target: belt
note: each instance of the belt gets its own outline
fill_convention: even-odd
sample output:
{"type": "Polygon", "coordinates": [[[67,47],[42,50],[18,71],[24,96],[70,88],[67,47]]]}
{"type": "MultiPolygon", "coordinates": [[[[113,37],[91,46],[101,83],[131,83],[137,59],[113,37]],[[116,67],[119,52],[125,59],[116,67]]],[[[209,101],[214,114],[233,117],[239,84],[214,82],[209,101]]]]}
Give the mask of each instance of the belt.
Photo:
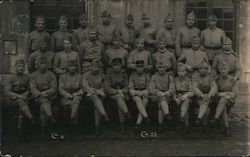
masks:
{"type": "Polygon", "coordinates": [[[203,46],[207,49],[212,50],[217,50],[222,48],[220,47],[211,47],[203,46]]]}
{"type": "Polygon", "coordinates": [[[135,88],[135,90],[137,90],[142,91],[146,89],[147,88],[135,88]]]}
{"type": "Polygon", "coordinates": [[[67,89],[66,91],[70,93],[74,93],[78,91],[80,89],[67,89]]]}
{"type": "Polygon", "coordinates": [[[22,90],[18,91],[12,91],[15,93],[22,94],[26,92],[28,90],[22,90]]]}
{"type": "Polygon", "coordinates": [[[181,45],[181,48],[191,48],[193,46],[189,45],[181,45]]]}

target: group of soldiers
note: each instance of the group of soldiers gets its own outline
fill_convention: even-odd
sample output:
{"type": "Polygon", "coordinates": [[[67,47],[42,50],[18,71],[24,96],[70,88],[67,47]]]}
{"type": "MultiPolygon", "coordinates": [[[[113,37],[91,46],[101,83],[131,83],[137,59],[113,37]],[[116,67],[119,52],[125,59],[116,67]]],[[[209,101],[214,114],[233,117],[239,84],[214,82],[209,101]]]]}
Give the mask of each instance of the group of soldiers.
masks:
{"type": "MultiPolygon", "coordinates": [[[[208,28],[202,31],[195,27],[195,15],[193,11],[186,16],[186,23],[176,33],[173,28],[174,19],[170,14],[166,16],[163,27],[158,30],[153,27],[147,14],[142,14],[142,27],[138,32],[133,25],[134,19],[133,15],[127,15],[123,26],[119,28],[113,23],[111,15],[108,11],[103,11],[100,24],[95,27],[89,26],[87,16],[83,14],[79,17],[80,27],[70,32],[68,28],[68,19],[63,14],[58,21],[59,30],[51,35],[45,30],[45,20],[42,16],[38,16],[35,22],[36,29],[28,35],[28,61],[21,59],[15,62],[16,74],[8,82],[6,86],[6,92],[12,103],[19,106],[19,113],[18,130],[22,135],[22,120],[27,117],[33,124],[35,118],[30,109],[30,100],[40,106],[41,136],[46,137],[46,128],[54,126],[57,121],[52,111],[52,105],[55,99],[63,110],[67,111],[67,115],[73,127],[78,125],[79,105],[85,103],[81,100],[87,99],[93,104],[94,108],[96,135],[100,134],[100,124],[102,117],[106,123],[110,119],[106,111],[103,98],[107,97],[115,102],[117,106],[121,128],[121,133],[124,133],[124,123],[127,119],[131,119],[131,115],[127,105],[129,99],[135,102],[138,112],[136,123],[136,130],[141,130],[142,122],[150,123],[150,118],[146,109],[149,103],[154,105],[158,110],[159,133],[164,129],[164,121],[172,118],[169,108],[170,104],[180,108],[179,119],[182,133],[187,135],[189,128],[190,105],[197,109],[195,125],[202,126],[202,130],[206,132],[209,121],[213,125],[218,124],[219,120],[223,119],[225,129],[224,134],[230,137],[228,114],[235,101],[235,91],[236,83],[240,77],[240,69],[237,55],[232,48],[232,42],[226,35],[224,31],[216,26],[217,20],[216,15],[208,16],[208,28]],[[29,74],[25,73],[26,61],[29,74]],[[209,114],[211,118],[208,122],[209,114]]],[[[59,134],[53,134],[53,138],[64,138],[59,134]]]]}

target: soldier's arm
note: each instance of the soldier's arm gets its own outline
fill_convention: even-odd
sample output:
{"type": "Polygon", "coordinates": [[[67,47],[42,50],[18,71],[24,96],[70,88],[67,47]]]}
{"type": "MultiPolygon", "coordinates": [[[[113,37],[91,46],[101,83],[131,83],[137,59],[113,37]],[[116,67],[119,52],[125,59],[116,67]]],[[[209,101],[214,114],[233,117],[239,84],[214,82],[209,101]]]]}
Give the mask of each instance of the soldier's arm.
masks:
{"type": "Polygon", "coordinates": [[[148,56],[148,65],[145,67],[149,70],[151,70],[153,67],[152,59],[152,55],[149,51],[148,56]]]}
{"type": "Polygon", "coordinates": [[[192,87],[192,81],[190,79],[188,83],[188,88],[189,90],[186,94],[188,98],[195,96],[194,95],[194,93],[192,87]]]}
{"type": "Polygon", "coordinates": [[[64,83],[65,76],[60,76],[59,81],[59,87],[58,91],[60,94],[61,95],[65,98],[67,98],[71,97],[71,94],[66,91],[65,88],[65,81],[64,83]]]}
{"type": "Polygon", "coordinates": [[[65,70],[64,70],[60,68],[59,69],[60,58],[58,54],[59,54],[58,52],[55,56],[53,64],[53,70],[55,73],[60,75],[61,74],[65,74],[65,70]]]}
{"type": "Polygon", "coordinates": [[[238,58],[236,58],[235,65],[235,72],[236,70],[235,75],[235,80],[239,80],[241,76],[241,70],[238,58]]]}
{"type": "Polygon", "coordinates": [[[53,33],[50,39],[50,49],[53,53],[55,50],[55,44],[56,40],[55,42],[56,39],[54,34],[53,33]]]}
{"type": "Polygon", "coordinates": [[[173,71],[176,72],[177,72],[176,67],[177,69],[176,65],[177,67],[177,63],[175,55],[172,55],[171,61],[172,63],[173,71]]]}
{"type": "Polygon", "coordinates": [[[212,81],[210,84],[211,87],[209,93],[208,94],[212,96],[214,96],[218,90],[218,87],[215,81],[212,81]]]}
{"type": "Polygon", "coordinates": [[[199,97],[202,97],[203,93],[204,92],[201,92],[198,86],[198,83],[197,82],[193,80],[192,86],[194,94],[199,97]]]}
{"type": "Polygon", "coordinates": [[[34,55],[30,55],[29,59],[28,60],[27,69],[28,67],[28,72],[31,73],[35,71],[35,58],[32,56],[34,55]]]}
{"type": "Polygon", "coordinates": [[[112,95],[117,94],[118,94],[118,89],[115,89],[111,87],[110,77],[112,76],[108,76],[111,74],[107,74],[105,78],[104,85],[106,92],[112,95]]]}
{"type": "Polygon", "coordinates": [[[232,91],[228,92],[227,91],[227,96],[228,94],[231,98],[235,98],[236,96],[236,92],[237,94],[238,88],[237,83],[234,83],[232,89],[232,91]]]}
{"type": "Polygon", "coordinates": [[[217,71],[218,61],[218,57],[216,56],[213,61],[211,69],[214,76],[217,76],[217,71]]]}
{"type": "Polygon", "coordinates": [[[35,78],[31,76],[29,83],[29,85],[31,93],[35,98],[40,96],[41,94],[41,93],[36,87],[36,82],[35,78]]]}
{"type": "Polygon", "coordinates": [[[28,58],[30,56],[31,52],[31,44],[30,33],[27,38],[27,51],[25,56],[27,56],[24,58],[28,58]]]}
{"type": "Polygon", "coordinates": [[[181,43],[182,35],[180,30],[179,30],[176,35],[176,40],[175,44],[176,50],[176,57],[178,58],[181,54],[181,43]]]}
{"type": "Polygon", "coordinates": [[[55,75],[51,72],[48,76],[49,78],[50,88],[42,92],[44,92],[48,94],[48,96],[52,96],[52,95],[56,94],[57,90],[57,80],[55,75]]]}
{"type": "Polygon", "coordinates": [[[169,76],[169,90],[167,92],[167,96],[172,96],[174,94],[175,90],[175,85],[174,78],[171,76],[169,76]]]}
{"type": "Polygon", "coordinates": [[[18,97],[20,95],[16,93],[11,91],[11,84],[12,80],[11,82],[12,79],[7,79],[7,82],[5,86],[5,91],[6,95],[12,99],[14,99],[18,97]]]}
{"type": "Polygon", "coordinates": [[[86,76],[87,73],[86,73],[82,76],[81,80],[81,84],[82,88],[86,93],[90,94],[94,94],[95,93],[95,89],[91,87],[90,88],[89,82],[87,78],[87,74],[86,76]]]}
{"type": "Polygon", "coordinates": [[[135,70],[136,68],[136,67],[133,61],[133,53],[130,53],[127,64],[127,66],[130,70],[131,69],[135,70]]]}
{"type": "Polygon", "coordinates": [[[153,75],[149,83],[149,90],[150,94],[157,95],[157,91],[158,93],[159,91],[156,87],[156,77],[154,76],[153,75]]]}
{"type": "Polygon", "coordinates": [[[76,46],[72,48],[76,51],[78,51],[77,46],[81,44],[80,43],[77,32],[73,31],[72,35],[73,37],[73,44],[72,45],[76,46]]]}

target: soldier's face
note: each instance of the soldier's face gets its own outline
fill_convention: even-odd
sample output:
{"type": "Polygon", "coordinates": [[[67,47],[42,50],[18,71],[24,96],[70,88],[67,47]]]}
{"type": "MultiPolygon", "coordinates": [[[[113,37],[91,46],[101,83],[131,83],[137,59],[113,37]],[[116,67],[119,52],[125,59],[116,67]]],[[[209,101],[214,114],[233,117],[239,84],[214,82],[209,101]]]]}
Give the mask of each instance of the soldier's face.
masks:
{"type": "Polygon", "coordinates": [[[60,20],[59,23],[59,25],[60,29],[65,30],[67,28],[68,24],[68,22],[64,20],[60,20]]]}
{"type": "Polygon", "coordinates": [[[42,52],[46,51],[48,47],[47,46],[47,42],[43,41],[41,42],[40,43],[40,48],[42,52]]]}
{"type": "Polygon", "coordinates": [[[192,42],[192,47],[194,50],[198,50],[200,47],[200,42],[196,41],[192,42]]]}
{"type": "Polygon", "coordinates": [[[96,74],[98,73],[100,68],[99,67],[98,65],[93,65],[92,67],[92,71],[95,75],[96,74]]]}
{"type": "Polygon", "coordinates": [[[178,76],[182,77],[186,75],[186,70],[184,69],[178,69],[177,73],[178,75],[178,76]]]}
{"type": "Polygon", "coordinates": [[[166,47],[166,43],[164,41],[160,41],[159,44],[159,49],[164,49],[166,47]]]}
{"type": "Polygon", "coordinates": [[[223,76],[227,76],[229,72],[228,68],[227,67],[223,67],[219,69],[221,75],[223,76]]]}
{"type": "Polygon", "coordinates": [[[208,25],[211,27],[215,27],[217,23],[217,20],[213,19],[209,19],[208,21],[208,25]]]}
{"type": "Polygon", "coordinates": [[[47,68],[47,63],[43,61],[39,63],[39,66],[41,71],[45,71],[47,68]]]}
{"type": "Polygon", "coordinates": [[[16,70],[16,73],[20,74],[24,72],[24,68],[25,68],[24,64],[16,64],[15,66],[16,70]]]}
{"type": "MultiPolygon", "coordinates": [[[[232,48],[232,44],[230,43],[224,43],[223,46],[223,50],[227,51],[230,51],[232,48]]],[[[229,53],[231,52],[227,52],[229,53]]]]}
{"type": "Polygon", "coordinates": [[[206,76],[208,72],[208,67],[200,67],[199,70],[200,75],[202,76],[206,76]]]}
{"type": "Polygon", "coordinates": [[[66,40],[64,40],[64,49],[66,50],[70,50],[72,45],[70,41],[66,40]]]}
{"type": "Polygon", "coordinates": [[[150,18],[143,18],[142,21],[144,26],[149,26],[150,24],[150,18]]]}
{"type": "Polygon", "coordinates": [[[168,29],[172,29],[173,27],[173,21],[167,20],[165,22],[165,27],[168,29]]]}
{"type": "Polygon", "coordinates": [[[70,65],[69,64],[68,69],[70,73],[75,73],[76,71],[76,65],[70,65]]]}
{"type": "Polygon", "coordinates": [[[193,26],[195,22],[195,19],[190,17],[188,18],[187,18],[186,22],[188,26],[193,26]]]}
{"type": "Polygon", "coordinates": [[[120,42],[117,40],[113,40],[113,42],[112,42],[114,47],[117,48],[120,46],[120,42]]]}
{"type": "Polygon", "coordinates": [[[79,22],[81,27],[85,27],[83,28],[87,27],[88,21],[84,19],[80,19],[79,22]]]}
{"type": "Polygon", "coordinates": [[[102,22],[105,24],[109,24],[110,22],[110,17],[108,16],[103,16],[102,18],[102,22]]]}
{"type": "Polygon", "coordinates": [[[97,37],[97,33],[95,32],[89,32],[89,38],[91,41],[95,41],[97,37]]]}
{"type": "Polygon", "coordinates": [[[144,41],[137,41],[136,46],[137,44],[137,49],[139,50],[143,50],[144,48],[144,41]]]}
{"type": "Polygon", "coordinates": [[[136,67],[136,72],[139,74],[143,74],[144,70],[144,66],[138,66],[140,67],[136,67]]]}
{"type": "Polygon", "coordinates": [[[166,73],[166,66],[161,65],[157,67],[157,69],[160,75],[162,75],[166,73]]]}
{"type": "Polygon", "coordinates": [[[126,19],[126,25],[131,26],[133,22],[133,20],[131,19],[126,19]]]}
{"type": "Polygon", "coordinates": [[[45,27],[45,22],[40,20],[41,21],[36,21],[35,26],[38,31],[43,31],[45,27]]]}
{"type": "Polygon", "coordinates": [[[121,64],[118,63],[118,64],[113,65],[113,69],[117,72],[119,72],[121,69],[121,64]]]}

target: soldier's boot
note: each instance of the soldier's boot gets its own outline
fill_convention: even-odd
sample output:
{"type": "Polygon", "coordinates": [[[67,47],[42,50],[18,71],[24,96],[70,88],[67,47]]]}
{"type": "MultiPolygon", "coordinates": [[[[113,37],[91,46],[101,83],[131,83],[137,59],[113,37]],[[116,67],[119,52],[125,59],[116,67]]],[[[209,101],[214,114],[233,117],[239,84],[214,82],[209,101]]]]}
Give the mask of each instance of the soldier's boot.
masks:
{"type": "Polygon", "coordinates": [[[199,118],[197,118],[195,122],[195,123],[197,126],[201,125],[202,120],[199,118]]]}
{"type": "Polygon", "coordinates": [[[164,125],[163,124],[159,124],[158,128],[158,132],[159,134],[163,132],[164,130],[164,125]]]}
{"type": "Polygon", "coordinates": [[[229,128],[225,128],[224,131],[224,136],[229,137],[231,137],[232,136],[229,128]]]}
{"type": "Polygon", "coordinates": [[[122,122],[120,125],[120,132],[121,134],[125,134],[125,130],[124,125],[122,122]]]}
{"type": "Polygon", "coordinates": [[[218,123],[219,122],[218,119],[214,118],[211,120],[210,119],[210,123],[214,128],[218,123]]]}
{"type": "Polygon", "coordinates": [[[98,136],[100,135],[100,126],[96,126],[95,129],[95,135],[98,136]]]}
{"type": "Polygon", "coordinates": [[[141,131],[141,124],[136,124],[134,131],[135,134],[139,134],[141,131]]]}

